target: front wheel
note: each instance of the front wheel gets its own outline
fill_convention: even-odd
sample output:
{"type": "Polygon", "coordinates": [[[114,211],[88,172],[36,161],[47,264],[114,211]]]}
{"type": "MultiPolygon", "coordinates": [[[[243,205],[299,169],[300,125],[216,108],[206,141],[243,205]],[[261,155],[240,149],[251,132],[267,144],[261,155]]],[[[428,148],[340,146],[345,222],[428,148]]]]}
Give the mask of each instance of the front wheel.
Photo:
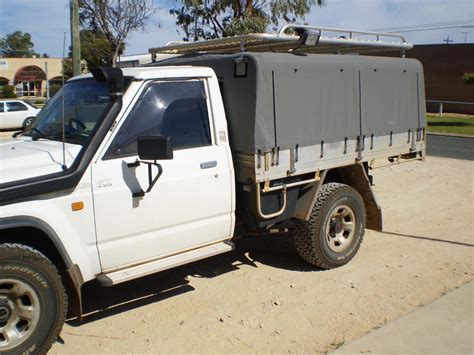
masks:
{"type": "Polygon", "coordinates": [[[65,290],[57,270],[51,262],[41,253],[29,247],[18,244],[0,244],[0,354],[45,354],[50,348],[59,335],[66,316],[67,302],[65,290]]]}
{"type": "Polygon", "coordinates": [[[329,269],[346,264],[353,258],[361,245],[365,229],[365,208],[363,199],[355,189],[347,185],[339,183],[327,183],[322,186],[310,217],[308,221],[297,220],[294,235],[296,248],[301,257],[306,261],[322,269],[329,269]]]}

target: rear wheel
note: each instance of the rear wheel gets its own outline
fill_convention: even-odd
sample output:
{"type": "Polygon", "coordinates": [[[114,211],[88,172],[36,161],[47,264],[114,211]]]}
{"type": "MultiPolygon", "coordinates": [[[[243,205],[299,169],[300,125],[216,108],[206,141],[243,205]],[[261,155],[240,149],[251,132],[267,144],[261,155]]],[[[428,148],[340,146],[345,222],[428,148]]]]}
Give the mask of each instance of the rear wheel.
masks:
{"type": "Polygon", "coordinates": [[[59,334],[66,317],[67,301],[65,290],[57,270],[54,266],[44,255],[29,247],[18,244],[0,244],[0,354],[43,354],[48,351],[59,334]]]}
{"type": "Polygon", "coordinates": [[[23,123],[22,128],[25,129],[27,128],[34,122],[35,118],[36,117],[29,117],[25,119],[23,123]]]}
{"type": "Polygon", "coordinates": [[[296,248],[301,257],[308,262],[323,269],[329,269],[346,264],[353,258],[361,245],[365,229],[365,208],[363,199],[357,191],[348,185],[337,183],[327,183],[322,186],[310,217],[309,221],[298,220],[294,234],[296,248]]]}

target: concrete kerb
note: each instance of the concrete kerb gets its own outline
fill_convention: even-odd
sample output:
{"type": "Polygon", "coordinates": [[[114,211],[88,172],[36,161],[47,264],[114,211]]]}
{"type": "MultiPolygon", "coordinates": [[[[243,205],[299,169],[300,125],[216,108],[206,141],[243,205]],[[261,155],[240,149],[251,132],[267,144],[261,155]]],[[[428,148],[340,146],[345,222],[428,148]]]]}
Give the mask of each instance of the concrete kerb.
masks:
{"type": "Polygon", "coordinates": [[[363,354],[367,353],[378,354],[472,354],[474,347],[474,281],[472,281],[455,290],[426,306],[421,307],[398,319],[388,323],[382,327],[371,332],[358,339],[348,343],[333,351],[328,354],[363,354]]]}

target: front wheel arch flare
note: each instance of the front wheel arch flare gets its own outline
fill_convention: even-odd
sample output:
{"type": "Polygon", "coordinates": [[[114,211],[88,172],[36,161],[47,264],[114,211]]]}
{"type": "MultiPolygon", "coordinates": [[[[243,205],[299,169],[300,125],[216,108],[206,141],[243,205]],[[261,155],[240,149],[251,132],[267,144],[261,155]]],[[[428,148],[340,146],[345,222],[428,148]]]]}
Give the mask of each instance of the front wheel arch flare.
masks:
{"type": "Polygon", "coordinates": [[[81,288],[84,282],[79,266],[72,262],[63,245],[59,238],[52,228],[45,222],[37,218],[28,216],[17,216],[13,217],[0,218],[0,243],[20,243],[31,247],[39,251],[50,259],[66,279],[65,285],[68,291],[69,299],[69,316],[82,317],[82,305],[81,288]]]}

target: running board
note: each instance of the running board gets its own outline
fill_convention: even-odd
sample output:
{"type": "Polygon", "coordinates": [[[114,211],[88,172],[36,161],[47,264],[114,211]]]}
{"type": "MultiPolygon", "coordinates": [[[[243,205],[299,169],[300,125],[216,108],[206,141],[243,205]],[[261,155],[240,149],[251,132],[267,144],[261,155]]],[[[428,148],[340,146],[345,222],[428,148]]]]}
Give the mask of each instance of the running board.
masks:
{"type": "Polygon", "coordinates": [[[178,254],[125,269],[101,275],[97,277],[98,282],[103,286],[109,287],[115,285],[134,279],[152,274],[161,271],[203,259],[234,250],[234,243],[227,241],[214,244],[178,254]]]}

